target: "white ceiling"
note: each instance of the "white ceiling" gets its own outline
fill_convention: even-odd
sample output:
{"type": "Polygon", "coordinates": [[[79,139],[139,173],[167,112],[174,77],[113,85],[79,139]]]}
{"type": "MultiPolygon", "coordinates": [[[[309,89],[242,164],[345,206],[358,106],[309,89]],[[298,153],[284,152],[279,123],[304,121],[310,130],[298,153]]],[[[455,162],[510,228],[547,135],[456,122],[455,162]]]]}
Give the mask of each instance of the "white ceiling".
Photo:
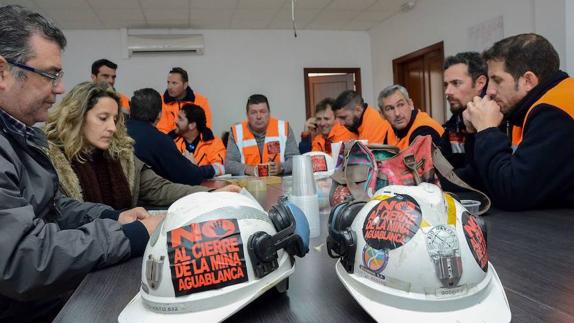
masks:
{"type": "MultiPolygon", "coordinates": [[[[64,29],[102,29],[131,28],[182,28],[205,29],[291,29],[291,0],[0,0],[1,4],[19,4],[38,11],[52,18],[64,29]]],[[[368,30],[389,17],[399,13],[401,6],[408,0],[296,0],[295,5],[295,18],[297,29],[336,30],[368,30]]]]}

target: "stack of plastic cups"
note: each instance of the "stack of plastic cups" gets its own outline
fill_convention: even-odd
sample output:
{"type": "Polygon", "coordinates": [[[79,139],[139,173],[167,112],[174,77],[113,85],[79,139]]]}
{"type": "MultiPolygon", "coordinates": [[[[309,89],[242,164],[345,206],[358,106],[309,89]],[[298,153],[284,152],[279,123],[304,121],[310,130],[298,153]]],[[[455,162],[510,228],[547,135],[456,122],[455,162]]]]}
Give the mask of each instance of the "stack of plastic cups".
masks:
{"type": "Polygon", "coordinates": [[[293,173],[292,178],[293,184],[291,193],[289,196],[289,200],[303,211],[309,223],[310,233],[310,238],[315,238],[320,236],[320,228],[319,207],[318,196],[316,190],[312,167],[311,158],[308,156],[299,155],[293,157],[293,173]]]}

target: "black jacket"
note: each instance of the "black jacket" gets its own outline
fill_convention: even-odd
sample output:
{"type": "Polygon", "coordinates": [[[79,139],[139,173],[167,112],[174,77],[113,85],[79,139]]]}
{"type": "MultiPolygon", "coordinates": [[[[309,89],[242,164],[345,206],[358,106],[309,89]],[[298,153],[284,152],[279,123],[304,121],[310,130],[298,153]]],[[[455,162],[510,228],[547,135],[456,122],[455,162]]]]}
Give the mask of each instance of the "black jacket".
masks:
{"type": "MultiPolygon", "coordinates": [[[[560,109],[547,104],[539,104],[531,111],[523,131],[523,140],[513,153],[511,146],[511,141],[504,132],[495,127],[489,128],[477,133],[475,138],[474,157],[476,168],[486,188],[487,192],[497,207],[508,210],[523,210],[535,208],[574,207],[574,133],[574,121],[571,116],[560,109]]],[[[521,100],[507,117],[510,124],[521,126],[530,107],[549,90],[569,76],[560,70],[547,81],[538,85],[521,100]]]]}
{"type": "Polygon", "coordinates": [[[469,164],[472,160],[472,154],[474,146],[474,134],[467,133],[462,117],[462,113],[454,113],[451,117],[443,126],[445,130],[440,140],[440,149],[443,154],[455,169],[461,168],[469,164]],[[460,150],[453,149],[453,145],[451,142],[451,136],[453,142],[457,142],[457,138],[461,143],[460,150]]]}
{"type": "Polygon", "coordinates": [[[210,165],[198,167],[186,158],[177,148],[175,144],[169,136],[159,131],[149,123],[135,120],[128,120],[126,123],[129,135],[135,140],[135,153],[138,158],[148,165],[159,175],[175,183],[194,185],[199,185],[204,179],[208,179],[213,177],[215,173],[214,168],[210,165]]]}

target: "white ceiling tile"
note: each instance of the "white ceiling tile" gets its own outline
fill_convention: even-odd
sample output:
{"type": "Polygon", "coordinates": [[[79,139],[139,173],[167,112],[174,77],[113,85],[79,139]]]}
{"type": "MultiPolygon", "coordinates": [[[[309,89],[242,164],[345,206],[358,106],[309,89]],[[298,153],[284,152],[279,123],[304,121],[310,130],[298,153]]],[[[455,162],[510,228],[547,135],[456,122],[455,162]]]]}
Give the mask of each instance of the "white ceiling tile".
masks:
{"type": "Polygon", "coordinates": [[[233,9],[237,8],[238,0],[191,0],[190,5],[191,8],[204,9],[233,9]]]}
{"type": "Polygon", "coordinates": [[[326,7],[329,9],[348,10],[352,10],[354,11],[359,10],[363,10],[370,7],[371,6],[377,1],[375,0],[334,0],[326,7]]]}
{"type": "MultiPolygon", "coordinates": [[[[321,9],[325,7],[328,3],[332,1],[333,0],[297,0],[295,3],[295,8],[298,9],[321,9]]],[[[284,4],[283,8],[288,8],[290,11],[291,5],[291,0],[287,0],[284,4]]]]}
{"type": "Polygon", "coordinates": [[[138,0],[87,0],[91,7],[95,9],[127,9],[140,10],[141,8],[138,0]]]}
{"type": "Polygon", "coordinates": [[[129,21],[145,21],[145,18],[141,10],[123,9],[95,9],[96,15],[105,23],[109,21],[120,21],[124,20],[129,21]]]}
{"type": "Polygon", "coordinates": [[[144,9],[144,15],[147,21],[154,21],[158,22],[163,20],[168,25],[170,21],[183,20],[188,21],[189,17],[189,10],[184,10],[162,9],[144,9]]]}
{"type": "Polygon", "coordinates": [[[360,21],[381,22],[387,18],[393,15],[393,13],[392,12],[384,11],[375,11],[367,10],[362,12],[353,20],[358,21],[360,21]]]}
{"type": "MultiPolygon", "coordinates": [[[[270,24],[268,28],[277,29],[288,29],[292,28],[292,23],[291,10],[283,8],[279,11],[270,24]]],[[[317,15],[320,10],[318,9],[310,9],[304,10],[300,9],[295,11],[295,20],[297,28],[303,28],[317,15]]]]}
{"type": "Polygon", "coordinates": [[[86,0],[34,0],[35,3],[40,7],[45,10],[52,9],[89,9],[91,8],[86,0]]]}
{"type": "Polygon", "coordinates": [[[97,22],[75,21],[60,21],[59,24],[60,28],[65,29],[63,30],[78,29],[106,29],[101,23],[97,22]]]}
{"type": "Polygon", "coordinates": [[[378,0],[373,6],[368,9],[375,10],[380,10],[392,12],[394,13],[400,10],[401,5],[406,2],[408,1],[406,0],[378,0]]]}
{"type": "Polygon", "coordinates": [[[343,27],[345,30],[366,31],[379,24],[378,22],[374,21],[352,21],[343,27]]]}
{"type": "Polygon", "coordinates": [[[233,10],[202,9],[191,9],[190,14],[190,18],[189,22],[191,28],[200,29],[221,29],[228,28],[231,24],[233,14],[233,10]]]}
{"type": "Polygon", "coordinates": [[[145,28],[188,28],[189,24],[188,20],[175,20],[169,21],[169,22],[165,20],[153,21],[148,20],[148,22],[145,28]]]}
{"type": "Polygon", "coordinates": [[[266,27],[272,20],[275,15],[276,10],[272,9],[254,9],[250,10],[244,9],[237,9],[233,15],[231,24],[231,28],[238,29],[261,29],[266,27]]]}
{"type": "Polygon", "coordinates": [[[317,15],[313,21],[314,23],[318,23],[322,24],[323,23],[327,24],[332,22],[338,25],[341,23],[347,23],[355,19],[360,13],[360,11],[338,10],[324,9],[317,15]]]}
{"type": "Polygon", "coordinates": [[[91,10],[75,9],[71,9],[64,11],[57,9],[48,8],[50,9],[46,9],[47,14],[59,23],[68,22],[84,21],[87,23],[100,22],[100,21],[96,14],[91,10]]]}
{"type": "Polygon", "coordinates": [[[239,0],[238,7],[236,8],[241,9],[278,9],[282,7],[285,1],[289,1],[287,0],[239,0]]]}
{"type": "Polygon", "coordinates": [[[106,29],[112,29],[131,28],[146,28],[147,24],[145,20],[116,20],[114,21],[103,21],[103,27],[106,29]]]}
{"type": "Polygon", "coordinates": [[[189,9],[189,0],[139,0],[141,4],[143,9],[189,9]]]}

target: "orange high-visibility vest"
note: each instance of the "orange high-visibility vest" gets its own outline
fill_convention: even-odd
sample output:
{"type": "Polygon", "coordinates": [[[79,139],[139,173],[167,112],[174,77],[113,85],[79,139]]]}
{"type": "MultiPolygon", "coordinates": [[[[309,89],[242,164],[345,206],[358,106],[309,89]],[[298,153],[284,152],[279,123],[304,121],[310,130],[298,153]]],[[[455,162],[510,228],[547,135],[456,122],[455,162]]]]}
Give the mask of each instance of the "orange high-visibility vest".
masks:
{"type": "Polygon", "coordinates": [[[441,137],[444,132],[444,128],[436,121],[425,112],[419,111],[417,114],[413,123],[408,131],[407,135],[401,139],[397,137],[395,133],[393,127],[389,128],[387,135],[387,144],[397,146],[401,151],[409,146],[409,140],[415,130],[422,126],[428,126],[434,129],[441,137]]]}
{"type": "Polygon", "coordinates": [[[338,122],[335,122],[326,139],[322,134],[318,134],[313,138],[312,145],[312,151],[320,151],[324,152],[329,153],[331,152],[330,147],[327,147],[327,143],[328,144],[344,141],[352,140],[357,139],[357,135],[350,131],[345,127],[338,122]]]}
{"type": "MultiPolygon", "coordinates": [[[[194,157],[198,166],[211,165],[209,164],[219,163],[223,164],[226,156],[226,149],[222,141],[219,137],[215,136],[213,140],[205,141],[201,138],[194,152],[194,157]]],[[[174,139],[176,146],[180,152],[184,153],[186,149],[187,142],[183,137],[179,136],[174,139]]]]}
{"type": "Polygon", "coordinates": [[[387,132],[391,127],[387,120],[384,119],[377,110],[370,106],[368,106],[364,112],[362,122],[358,130],[358,140],[368,140],[368,144],[382,144],[384,143],[387,132]]]}
{"type": "Polygon", "coordinates": [[[120,108],[122,108],[128,111],[129,113],[130,109],[129,102],[129,98],[123,94],[118,92],[119,93],[117,93],[120,98],[120,108]]]}
{"type": "Polygon", "coordinates": [[[570,77],[560,82],[554,87],[546,92],[545,94],[529,107],[523,122],[522,126],[513,126],[512,133],[512,146],[514,152],[523,140],[523,132],[530,114],[535,107],[541,104],[548,104],[565,112],[572,118],[574,119],[574,78],[570,77]]]}
{"type": "Polygon", "coordinates": [[[262,153],[260,152],[255,138],[248,126],[248,122],[246,120],[231,127],[233,137],[241,155],[241,162],[246,165],[255,166],[261,163],[266,163],[276,161],[285,162],[285,152],[288,133],[288,122],[282,120],[278,120],[274,118],[270,118],[266,131],[266,134],[262,153]]]}
{"type": "Polygon", "coordinates": [[[186,104],[192,103],[199,106],[204,110],[206,117],[206,124],[208,128],[212,129],[212,119],[210,107],[207,98],[202,95],[198,92],[194,91],[195,98],[195,102],[187,101],[174,101],[167,103],[165,103],[163,95],[162,96],[162,109],[160,119],[156,127],[159,130],[165,133],[169,133],[170,131],[174,130],[176,126],[175,123],[177,119],[177,116],[181,108],[186,104]]]}

